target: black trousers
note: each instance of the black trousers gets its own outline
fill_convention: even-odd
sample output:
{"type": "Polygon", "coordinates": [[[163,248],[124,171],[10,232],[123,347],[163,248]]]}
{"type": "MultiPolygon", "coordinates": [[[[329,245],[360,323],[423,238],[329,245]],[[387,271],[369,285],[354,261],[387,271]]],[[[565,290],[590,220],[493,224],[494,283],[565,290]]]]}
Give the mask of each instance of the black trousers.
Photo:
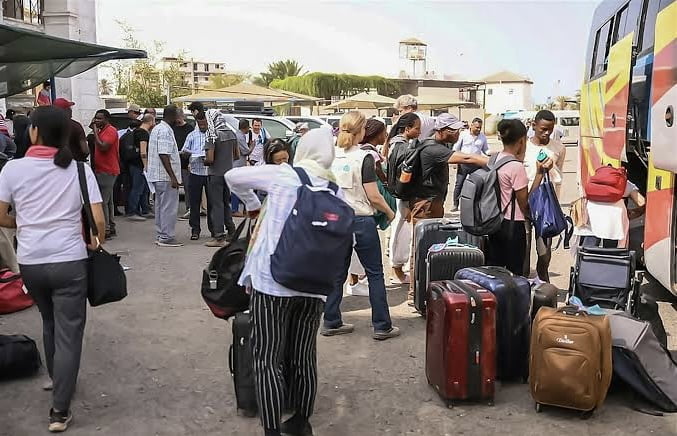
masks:
{"type": "MultiPolygon", "coordinates": [[[[187,190],[189,194],[187,197],[189,201],[188,206],[189,204],[190,213],[189,224],[191,228],[191,232],[199,234],[201,231],[200,221],[201,203],[203,190],[206,194],[208,191],[208,176],[203,176],[190,173],[189,176],[189,182],[187,190]]],[[[208,215],[208,227],[211,233],[213,233],[211,219],[208,215]]]]}
{"type": "Polygon", "coordinates": [[[296,414],[308,418],[312,415],[317,389],[317,354],[316,339],[321,315],[323,311],[323,303],[320,299],[308,297],[276,297],[253,290],[250,304],[251,322],[252,326],[251,341],[253,354],[255,386],[258,406],[263,427],[267,429],[279,429],[282,410],[285,405],[289,405],[296,414]]]}
{"type": "Polygon", "coordinates": [[[527,242],[524,221],[515,221],[504,219],[502,223],[500,231],[487,237],[489,246],[487,262],[488,265],[505,267],[513,273],[517,275],[523,275],[523,270],[526,253],[527,242]]]}
{"type": "Polygon", "coordinates": [[[212,228],[210,228],[213,237],[217,239],[225,238],[224,226],[228,233],[232,234],[235,230],[235,226],[232,217],[232,213],[230,205],[230,191],[226,183],[223,175],[210,175],[208,178],[208,188],[207,192],[208,208],[207,212],[211,222],[212,228]]]}

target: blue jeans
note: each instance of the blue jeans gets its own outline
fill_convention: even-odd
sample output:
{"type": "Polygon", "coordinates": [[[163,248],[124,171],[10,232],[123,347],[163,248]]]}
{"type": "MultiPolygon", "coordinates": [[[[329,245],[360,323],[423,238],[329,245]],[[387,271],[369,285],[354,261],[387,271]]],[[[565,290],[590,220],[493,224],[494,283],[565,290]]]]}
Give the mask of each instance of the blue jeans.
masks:
{"type": "Polygon", "coordinates": [[[241,203],[240,199],[235,195],[236,194],[231,193],[231,211],[234,213],[239,212],[239,207],[241,203]]]}
{"type": "Polygon", "coordinates": [[[128,168],[129,175],[131,182],[131,188],[128,195],[127,204],[127,213],[131,215],[139,215],[149,212],[149,206],[146,199],[147,198],[146,191],[149,191],[145,177],[144,177],[142,168],[134,165],[129,165],[128,168]]]}
{"type": "MultiPolygon", "coordinates": [[[[372,325],[375,331],[389,331],[392,326],[386,294],[380,243],[376,222],[373,216],[356,216],[354,222],[355,251],[361,263],[364,267],[369,283],[369,297],[372,310],[372,325]]],[[[341,317],[340,307],[343,293],[343,287],[347,277],[352,253],[348,251],[346,255],[343,269],[335,282],[334,290],[327,298],[324,314],[324,327],[329,328],[339,328],[343,323],[341,317]]]]}

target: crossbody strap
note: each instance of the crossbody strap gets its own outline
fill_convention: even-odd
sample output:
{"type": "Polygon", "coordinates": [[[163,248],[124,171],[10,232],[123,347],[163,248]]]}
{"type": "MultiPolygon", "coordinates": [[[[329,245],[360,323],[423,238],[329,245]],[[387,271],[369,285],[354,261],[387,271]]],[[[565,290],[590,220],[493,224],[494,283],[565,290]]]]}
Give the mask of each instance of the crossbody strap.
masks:
{"type": "Polygon", "coordinates": [[[86,218],[86,231],[85,240],[89,243],[91,240],[89,233],[92,233],[99,244],[98,236],[99,236],[97,227],[94,220],[87,185],[84,163],[79,161],[77,163],[77,169],[80,189],[83,203],[83,207],[86,218]]]}
{"type": "MultiPolygon", "coordinates": [[[[307,173],[303,168],[297,167],[292,167],[297,174],[302,184],[307,185],[312,187],[313,185],[307,173]]],[[[336,195],[338,190],[338,186],[333,182],[329,181],[328,184],[328,188],[332,190],[336,195]]]]}

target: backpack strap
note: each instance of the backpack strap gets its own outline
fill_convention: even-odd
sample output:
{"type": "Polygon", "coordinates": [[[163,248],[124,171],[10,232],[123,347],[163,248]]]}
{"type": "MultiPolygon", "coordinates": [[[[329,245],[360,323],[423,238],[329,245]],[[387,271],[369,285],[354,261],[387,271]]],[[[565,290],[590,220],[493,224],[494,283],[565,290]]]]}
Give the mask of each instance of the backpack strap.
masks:
{"type": "MultiPolygon", "coordinates": [[[[311,182],[309,177],[304,169],[299,167],[292,167],[297,174],[302,184],[310,186],[315,186],[311,182]]],[[[333,182],[329,181],[328,184],[328,188],[332,190],[336,196],[338,190],[338,186],[333,182]]]]}

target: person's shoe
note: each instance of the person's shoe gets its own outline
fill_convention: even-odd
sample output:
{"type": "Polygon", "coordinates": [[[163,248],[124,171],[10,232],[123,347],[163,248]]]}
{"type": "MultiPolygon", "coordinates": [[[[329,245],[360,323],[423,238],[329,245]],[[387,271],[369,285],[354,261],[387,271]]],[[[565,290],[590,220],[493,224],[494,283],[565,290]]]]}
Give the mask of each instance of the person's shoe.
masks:
{"type": "Polygon", "coordinates": [[[190,216],[190,210],[188,210],[185,214],[178,218],[178,220],[183,221],[189,220],[190,216]]]}
{"type": "Polygon", "coordinates": [[[201,217],[206,217],[207,215],[207,211],[203,209],[201,209],[200,214],[201,217]]]}
{"type": "Polygon", "coordinates": [[[50,409],[50,415],[49,417],[50,423],[47,429],[51,432],[62,432],[66,431],[73,418],[70,411],[62,412],[58,412],[53,409],[50,409]]]}
{"type": "Polygon", "coordinates": [[[333,336],[347,334],[354,332],[354,325],[345,323],[340,326],[336,328],[328,328],[323,325],[321,329],[321,335],[326,336],[333,336]]]}
{"type": "Polygon", "coordinates": [[[355,285],[348,284],[348,288],[346,292],[348,295],[357,296],[369,296],[369,291],[368,282],[366,281],[359,280],[355,285]]]}
{"type": "Polygon", "coordinates": [[[403,278],[401,279],[396,276],[392,276],[390,279],[390,283],[393,285],[406,285],[410,284],[411,279],[409,274],[405,274],[403,278]]]}
{"type": "Polygon", "coordinates": [[[199,240],[200,236],[200,234],[195,232],[191,234],[190,240],[194,240],[193,241],[199,240]]]}
{"type": "Polygon", "coordinates": [[[109,234],[113,237],[117,236],[116,228],[115,227],[111,227],[108,231],[109,234]]]}
{"type": "Polygon", "coordinates": [[[148,213],[142,213],[141,216],[147,219],[151,219],[155,218],[155,217],[154,213],[150,212],[146,212],[148,213]]]}
{"type": "Polygon", "coordinates": [[[53,381],[51,378],[47,378],[49,379],[43,384],[42,389],[46,391],[52,391],[53,389],[53,381]]]}
{"type": "Polygon", "coordinates": [[[374,331],[373,335],[373,339],[378,340],[385,340],[396,337],[400,336],[400,329],[397,327],[393,326],[390,330],[386,331],[374,331]]]}
{"type": "Polygon", "coordinates": [[[458,211],[458,205],[452,205],[451,209],[450,207],[450,212],[454,212],[458,211]]]}
{"type": "Polygon", "coordinates": [[[131,221],[138,222],[143,222],[147,220],[146,218],[140,215],[132,215],[127,218],[131,221]]]}
{"type": "Polygon", "coordinates": [[[122,216],[125,214],[116,207],[115,209],[114,207],[114,216],[122,216]]]}
{"type": "Polygon", "coordinates": [[[110,232],[106,232],[105,235],[105,240],[110,240],[114,238],[115,236],[116,235],[110,232]]]}
{"type": "Polygon", "coordinates": [[[161,247],[181,247],[185,244],[179,242],[174,239],[170,239],[172,240],[159,240],[157,241],[157,245],[161,247]]]}
{"type": "Polygon", "coordinates": [[[209,241],[205,243],[205,246],[210,247],[214,247],[216,248],[223,247],[227,244],[225,239],[214,238],[209,241]]]}
{"type": "Polygon", "coordinates": [[[283,435],[296,436],[313,436],[313,432],[312,427],[307,419],[295,414],[294,416],[282,423],[280,427],[280,431],[283,435]]]}

